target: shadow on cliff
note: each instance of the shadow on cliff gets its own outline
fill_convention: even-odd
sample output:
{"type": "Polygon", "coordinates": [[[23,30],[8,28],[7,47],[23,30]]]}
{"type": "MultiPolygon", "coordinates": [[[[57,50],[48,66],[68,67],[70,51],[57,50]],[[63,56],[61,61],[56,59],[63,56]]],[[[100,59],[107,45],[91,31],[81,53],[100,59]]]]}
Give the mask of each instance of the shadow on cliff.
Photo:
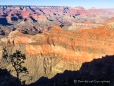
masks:
{"type": "Polygon", "coordinates": [[[112,56],[106,56],[100,59],[94,59],[93,61],[89,62],[83,63],[81,68],[79,69],[81,70],[75,71],[69,71],[67,70],[60,74],[56,74],[53,78],[49,79],[46,77],[42,77],[38,80],[36,82],[32,83],[29,85],[26,86],[38,86],[36,85],[41,86],[113,86],[114,84],[114,55],[112,56]]]}
{"type": "Polygon", "coordinates": [[[6,18],[0,18],[0,25],[7,26],[5,25],[11,26],[13,24],[8,23],[6,18]]]}
{"type": "Polygon", "coordinates": [[[0,86],[21,86],[21,82],[15,77],[12,76],[7,70],[8,69],[0,69],[0,86]]]}

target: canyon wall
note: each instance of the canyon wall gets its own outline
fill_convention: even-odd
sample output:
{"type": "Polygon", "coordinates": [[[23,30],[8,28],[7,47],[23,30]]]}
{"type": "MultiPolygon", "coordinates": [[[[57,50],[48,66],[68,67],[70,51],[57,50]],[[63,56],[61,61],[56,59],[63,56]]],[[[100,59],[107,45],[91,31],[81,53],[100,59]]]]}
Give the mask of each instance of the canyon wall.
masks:
{"type": "MultiPolygon", "coordinates": [[[[2,45],[4,42],[5,46],[1,45],[1,46],[6,48],[8,55],[9,55],[13,54],[16,50],[20,50],[23,54],[25,54],[27,59],[26,60],[24,64],[24,66],[28,69],[29,73],[29,75],[28,76],[24,76],[23,79],[27,79],[26,83],[28,84],[34,82],[43,76],[46,77],[50,78],[54,77],[57,73],[62,73],[66,70],[69,70],[74,71],[79,70],[84,62],[89,62],[95,59],[101,58],[106,55],[113,55],[114,53],[114,49],[113,51],[114,45],[114,31],[107,28],[107,26],[93,29],[87,29],[79,30],[72,32],[64,30],[58,26],[54,26],[50,31],[45,32],[41,34],[34,35],[24,34],[17,30],[10,33],[8,37],[4,38],[1,39],[2,45]]],[[[8,65],[6,68],[9,70],[11,70],[13,69],[11,65],[8,65]]],[[[12,71],[11,74],[15,76],[15,71],[12,71]]],[[[2,53],[2,49],[1,47],[1,51],[2,53]]]]}

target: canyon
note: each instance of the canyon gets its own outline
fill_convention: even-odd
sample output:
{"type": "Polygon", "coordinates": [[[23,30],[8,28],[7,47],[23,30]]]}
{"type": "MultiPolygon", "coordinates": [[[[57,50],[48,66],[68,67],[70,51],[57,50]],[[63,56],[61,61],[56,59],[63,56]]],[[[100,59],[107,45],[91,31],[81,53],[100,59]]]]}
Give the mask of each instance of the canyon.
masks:
{"type": "Polygon", "coordinates": [[[16,30],[16,29],[20,30],[24,33],[33,34],[42,33],[44,31],[48,31],[52,26],[57,25],[58,25],[67,30],[73,30],[82,29],[87,28],[85,29],[100,27],[98,26],[103,26],[108,23],[108,19],[113,17],[114,16],[114,12],[112,8],[108,9],[99,8],[99,9],[92,8],[90,9],[83,9],[85,8],[78,6],[80,7],[76,7],[60,6],[20,6],[7,5],[9,6],[0,5],[0,34],[3,35],[7,35],[12,31],[16,30]]]}
{"type": "Polygon", "coordinates": [[[30,84],[35,82],[42,77],[46,77],[49,79],[53,78],[56,74],[61,73],[62,73],[67,70],[72,71],[78,71],[82,67],[83,63],[90,62],[96,59],[102,59],[104,56],[109,55],[114,55],[114,26],[113,28],[114,22],[114,10],[113,8],[107,9],[97,9],[93,8],[89,9],[85,9],[82,7],[75,7],[49,6],[0,6],[0,61],[0,67],[2,68],[6,68],[9,72],[10,70],[11,75],[16,76],[13,67],[5,61],[3,57],[4,53],[8,53],[8,56],[11,55],[17,50],[21,51],[22,53],[26,55],[26,60],[24,64],[24,66],[28,69],[29,73],[28,77],[23,75],[22,80],[26,79],[26,84],[30,84]]]}

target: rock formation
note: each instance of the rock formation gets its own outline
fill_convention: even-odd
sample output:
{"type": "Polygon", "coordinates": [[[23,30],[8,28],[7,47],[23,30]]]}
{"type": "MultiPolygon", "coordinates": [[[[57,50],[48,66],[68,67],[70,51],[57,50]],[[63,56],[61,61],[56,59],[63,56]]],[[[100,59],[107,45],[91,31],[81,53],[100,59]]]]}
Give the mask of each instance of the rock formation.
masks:
{"type": "MultiPolygon", "coordinates": [[[[114,52],[113,47],[114,35],[114,31],[107,28],[107,26],[94,29],[87,29],[79,30],[72,32],[71,32],[64,30],[58,26],[54,26],[50,31],[45,32],[41,34],[34,35],[24,34],[17,30],[10,33],[9,36],[1,39],[1,43],[3,43],[7,45],[5,46],[8,53],[9,54],[14,54],[12,53],[16,51],[14,50],[19,50],[26,54],[26,57],[27,59],[24,65],[26,66],[29,72],[29,76],[27,78],[27,82],[28,84],[34,82],[39,78],[43,76],[50,78],[54,77],[55,74],[64,72],[66,70],[70,70],[74,71],[75,70],[79,70],[82,64],[82,63],[91,61],[94,59],[102,58],[102,56],[109,55],[113,55],[114,52]],[[31,81],[30,77],[34,77],[31,81]]],[[[6,68],[9,70],[12,70],[12,66],[11,68],[9,64],[6,68]]],[[[14,72],[11,73],[15,76],[14,72]]]]}
{"type": "MultiPolygon", "coordinates": [[[[5,18],[5,24],[1,24],[0,27],[0,58],[2,61],[3,57],[4,49],[6,49],[8,55],[9,55],[13,54],[16,50],[20,50],[23,54],[25,54],[27,59],[26,60],[24,64],[28,70],[29,72],[29,76],[24,76],[23,79],[27,78],[26,79],[26,84],[29,84],[35,82],[40,78],[43,76],[49,78],[49,79],[53,77],[58,73],[62,73],[66,70],[69,70],[74,71],[79,70],[84,62],[89,62],[95,59],[101,58],[106,55],[113,55],[114,53],[114,41],[113,18],[109,18],[114,16],[113,11],[111,15],[110,13],[111,12],[106,9],[88,9],[88,10],[81,7],[71,8],[73,7],[65,7],[41,6],[14,6],[6,8],[4,11],[3,8],[0,8],[2,17],[0,18],[5,18]]],[[[15,72],[10,70],[14,70],[13,69],[10,64],[6,65],[1,65],[2,68],[6,68],[9,72],[10,71],[13,76],[15,76],[15,72]]]]}
{"type": "MultiPolygon", "coordinates": [[[[106,19],[108,23],[108,19],[114,16],[113,9],[93,9],[95,8],[89,9],[84,9],[84,8],[79,6],[77,7],[70,7],[64,6],[66,7],[60,6],[62,7],[58,6],[1,6],[0,11],[0,17],[0,21],[3,21],[0,24],[1,29],[3,30],[5,35],[8,35],[7,31],[9,32],[10,32],[15,29],[18,29],[23,30],[23,28],[25,32],[30,32],[32,27],[33,29],[34,27],[39,31],[37,27],[41,27],[40,32],[47,31],[48,29],[49,28],[56,25],[62,26],[63,29],[72,30],[83,29],[85,28],[83,27],[90,28],[99,27],[99,25],[104,25],[104,22],[106,19]],[[75,23],[82,23],[77,25],[75,28],[71,25],[75,23]],[[86,23],[89,21],[91,21],[91,23],[86,23]],[[28,27],[28,26],[30,23],[31,27],[28,27]],[[5,28],[4,30],[5,27],[7,30],[6,32],[5,28]],[[4,26],[2,29],[2,25],[4,26]],[[20,23],[22,24],[19,24],[20,23]],[[88,24],[90,25],[87,25],[88,24]]],[[[39,33],[33,31],[34,34],[39,33]]],[[[4,34],[0,34],[1,35],[3,35],[4,34]]]]}

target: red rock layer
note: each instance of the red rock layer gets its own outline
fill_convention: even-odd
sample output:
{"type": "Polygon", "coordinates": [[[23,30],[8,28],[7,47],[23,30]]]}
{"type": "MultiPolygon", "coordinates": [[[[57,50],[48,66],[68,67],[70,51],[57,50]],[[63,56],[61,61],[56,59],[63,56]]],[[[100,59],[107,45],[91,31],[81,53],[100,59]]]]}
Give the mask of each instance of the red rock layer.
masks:
{"type": "Polygon", "coordinates": [[[26,54],[35,55],[49,55],[60,56],[65,59],[72,60],[77,60],[82,62],[86,62],[91,61],[94,59],[98,58],[102,58],[102,56],[109,55],[113,55],[114,53],[114,30],[110,30],[106,28],[109,26],[97,28],[96,29],[92,29],[80,30],[73,32],[66,31],[62,29],[58,26],[55,26],[49,31],[42,34],[38,34],[34,36],[28,35],[24,35],[20,33],[14,38],[14,43],[17,44],[21,44],[19,43],[26,44],[26,54]]]}

